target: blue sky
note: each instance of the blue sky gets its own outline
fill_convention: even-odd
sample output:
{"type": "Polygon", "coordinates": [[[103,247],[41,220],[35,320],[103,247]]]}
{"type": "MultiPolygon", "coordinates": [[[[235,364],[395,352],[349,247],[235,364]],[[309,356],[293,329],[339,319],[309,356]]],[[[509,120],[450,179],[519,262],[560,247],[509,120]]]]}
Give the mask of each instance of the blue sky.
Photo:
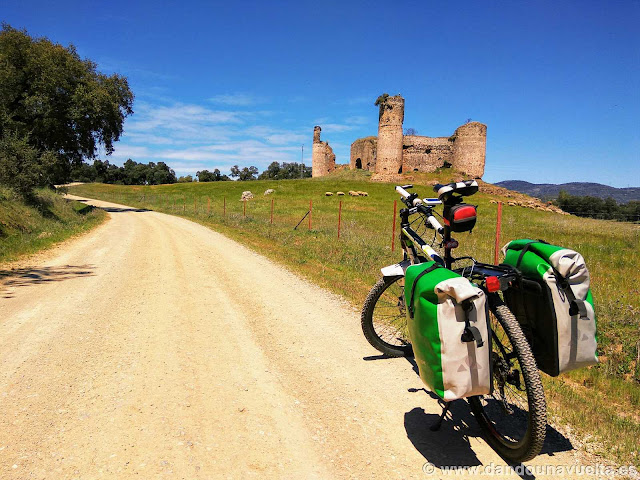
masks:
{"type": "Polygon", "coordinates": [[[8,24],[65,45],[73,42],[81,55],[97,62],[101,71],[126,75],[136,96],[135,114],[126,120],[125,132],[110,161],[165,161],[181,175],[206,169],[253,165],[262,170],[273,161],[300,161],[304,143],[304,162],[310,164],[313,125],[322,125],[324,138],[333,146],[338,163],[348,163],[350,144],[357,138],[377,134],[377,108],[372,105],[381,92],[405,96],[405,125],[426,136],[448,136],[468,118],[488,124],[486,181],[517,179],[538,182],[594,181],[620,187],[640,185],[640,1],[520,1],[486,2],[369,1],[161,2],[157,1],[59,2],[3,0],[0,18],[8,24]]]}

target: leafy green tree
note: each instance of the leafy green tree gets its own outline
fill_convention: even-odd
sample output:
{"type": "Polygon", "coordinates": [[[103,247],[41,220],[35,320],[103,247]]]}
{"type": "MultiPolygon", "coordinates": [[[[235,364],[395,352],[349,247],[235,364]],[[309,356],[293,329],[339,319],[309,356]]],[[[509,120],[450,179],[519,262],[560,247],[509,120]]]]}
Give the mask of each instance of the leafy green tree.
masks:
{"type": "Polygon", "coordinates": [[[11,168],[21,178],[8,181],[5,174],[0,181],[23,192],[35,186],[50,185],[67,181],[74,166],[79,166],[84,158],[94,159],[100,144],[109,155],[122,132],[125,118],[132,113],[133,94],[125,77],[115,74],[109,76],[97,71],[95,62],[87,59],[81,59],[73,45],[66,47],[56,44],[45,38],[33,38],[24,30],[17,30],[4,23],[0,32],[0,137],[3,147],[1,154],[3,163],[19,162],[11,168]]]}
{"type": "Polygon", "coordinates": [[[84,182],[90,183],[95,181],[97,177],[97,172],[93,165],[88,164],[83,162],[79,165],[73,168],[71,174],[71,178],[73,181],[84,182]]]}
{"type": "Polygon", "coordinates": [[[187,176],[182,176],[178,178],[177,182],[180,183],[188,183],[193,182],[193,177],[190,175],[185,175],[187,176]]]}
{"type": "Polygon", "coordinates": [[[240,176],[240,169],[238,165],[235,165],[230,168],[230,175],[232,178],[236,178],[240,176]]]}
{"type": "Polygon", "coordinates": [[[219,169],[215,168],[213,172],[206,170],[201,171],[197,172],[196,176],[198,177],[198,182],[227,181],[230,179],[227,175],[222,175],[219,169]]]}
{"type": "Polygon", "coordinates": [[[257,167],[254,166],[239,168],[238,165],[235,165],[230,168],[231,177],[236,178],[241,181],[248,181],[257,179],[258,171],[257,167]]]}
{"type": "Polygon", "coordinates": [[[312,176],[312,168],[295,162],[290,163],[284,162],[280,164],[277,162],[272,162],[267,168],[267,169],[260,174],[259,179],[271,179],[278,180],[287,179],[306,178],[312,176]]]}
{"type": "MultiPolygon", "coordinates": [[[[177,183],[177,179],[174,170],[169,167],[165,162],[159,162],[153,166],[148,177],[148,183],[152,185],[169,184],[177,183]]],[[[149,164],[152,165],[152,162],[149,164]]]]}

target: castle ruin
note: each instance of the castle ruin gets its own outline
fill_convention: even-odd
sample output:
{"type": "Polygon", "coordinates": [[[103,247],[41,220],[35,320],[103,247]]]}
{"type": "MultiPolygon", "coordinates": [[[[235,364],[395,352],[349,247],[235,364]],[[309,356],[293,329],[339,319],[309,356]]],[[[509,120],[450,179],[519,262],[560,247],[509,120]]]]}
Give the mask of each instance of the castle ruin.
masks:
{"type": "Polygon", "coordinates": [[[315,126],[314,131],[312,151],[312,177],[318,177],[326,175],[334,170],[335,170],[335,155],[332,149],[326,141],[321,141],[320,137],[321,131],[321,126],[315,126]]]}
{"type": "Polygon", "coordinates": [[[486,136],[487,126],[478,122],[470,122],[458,127],[450,137],[430,137],[414,135],[403,135],[404,105],[404,98],[399,95],[389,96],[385,94],[375,103],[380,106],[378,136],[361,138],[351,144],[350,168],[368,170],[383,175],[416,172],[433,172],[442,167],[451,167],[475,178],[481,178],[484,173],[486,150],[486,136]]]}

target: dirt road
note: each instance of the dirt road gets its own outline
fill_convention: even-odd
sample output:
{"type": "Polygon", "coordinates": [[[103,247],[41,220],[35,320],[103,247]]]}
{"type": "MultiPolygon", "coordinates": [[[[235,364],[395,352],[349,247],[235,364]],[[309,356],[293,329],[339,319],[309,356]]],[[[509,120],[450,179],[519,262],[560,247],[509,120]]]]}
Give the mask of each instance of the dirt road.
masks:
{"type": "MultiPolygon", "coordinates": [[[[6,276],[0,298],[0,478],[337,478],[444,478],[438,467],[432,475],[422,472],[425,461],[436,466],[505,464],[484,442],[466,404],[461,401],[439,432],[428,431],[441,408],[422,388],[422,383],[407,359],[380,359],[360,334],[359,313],[339,299],[217,233],[189,221],[158,213],[111,208],[110,219],[95,231],[56,250],[49,258],[6,276]]],[[[578,457],[566,439],[552,430],[543,454],[530,464],[574,464],[578,457]]],[[[119,207],[103,202],[90,202],[104,207],[119,207]]]]}

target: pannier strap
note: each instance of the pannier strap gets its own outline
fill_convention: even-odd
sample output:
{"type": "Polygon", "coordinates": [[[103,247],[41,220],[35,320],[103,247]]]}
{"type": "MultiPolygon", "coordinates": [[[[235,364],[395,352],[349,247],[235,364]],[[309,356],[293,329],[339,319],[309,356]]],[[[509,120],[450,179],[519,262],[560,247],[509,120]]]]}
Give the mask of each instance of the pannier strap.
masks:
{"type": "Polygon", "coordinates": [[[570,304],[569,314],[572,316],[580,314],[580,319],[585,320],[589,320],[587,309],[583,300],[573,298],[570,304]]]}
{"type": "Polygon", "coordinates": [[[478,348],[482,347],[484,344],[481,335],[479,331],[476,327],[470,325],[469,313],[472,308],[474,308],[474,303],[469,299],[462,302],[462,306],[465,311],[465,328],[461,337],[461,341],[466,343],[475,341],[478,348]]]}
{"type": "Polygon", "coordinates": [[[548,243],[542,240],[534,240],[527,242],[523,247],[516,263],[516,268],[519,268],[524,256],[526,253],[530,248],[532,244],[539,243],[548,244],[548,243]]]}
{"type": "Polygon", "coordinates": [[[429,273],[438,268],[442,268],[442,266],[436,263],[429,267],[424,270],[419,274],[418,274],[414,280],[411,291],[411,298],[408,304],[408,309],[411,319],[415,318],[414,317],[415,309],[413,302],[416,287],[419,280],[425,275],[429,273]]]}
{"type": "MultiPolygon", "coordinates": [[[[556,278],[557,285],[562,289],[570,303],[569,314],[570,316],[579,315],[581,320],[589,320],[588,313],[584,301],[576,298],[567,279],[554,267],[551,265],[553,271],[556,278]]],[[[528,242],[524,245],[519,256],[516,264],[516,268],[519,268],[521,262],[525,254],[533,244],[540,243],[549,244],[542,240],[528,242]]]]}

